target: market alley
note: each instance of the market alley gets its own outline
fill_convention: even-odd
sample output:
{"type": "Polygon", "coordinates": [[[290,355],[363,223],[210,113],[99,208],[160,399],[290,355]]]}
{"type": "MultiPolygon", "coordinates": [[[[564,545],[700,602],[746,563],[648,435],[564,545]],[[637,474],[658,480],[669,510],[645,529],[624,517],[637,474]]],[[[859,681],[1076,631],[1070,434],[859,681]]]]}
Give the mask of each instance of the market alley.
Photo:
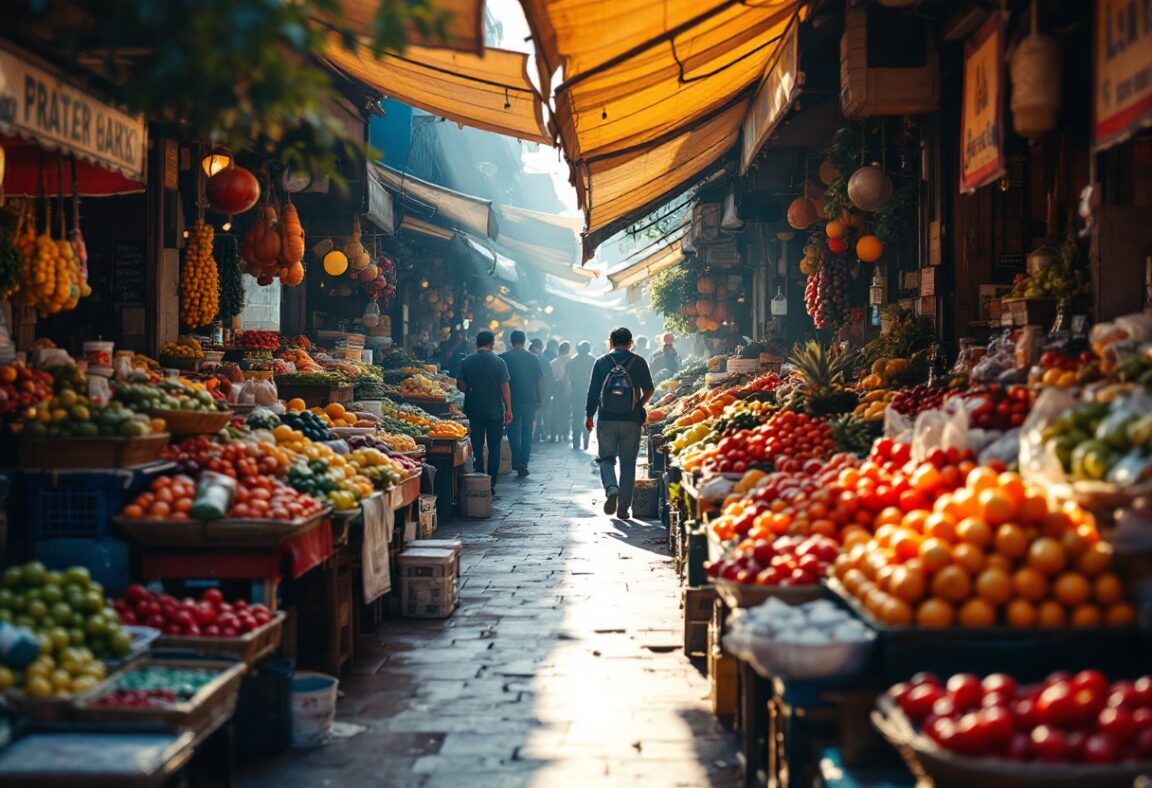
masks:
{"type": "Polygon", "coordinates": [[[709,710],[707,679],[684,657],[678,583],[666,551],[666,531],[657,524],[610,519],[601,512],[602,496],[590,455],[560,444],[535,447],[530,478],[503,477],[491,520],[455,520],[441,527],[435,538],[459,537],[464,542],[460,606],[450,619],[439,621],[394,619],[357,645],[356,666],[342,681],[337,720],[366,728],[315,751],[290,751],[275,758],[242,764],[240,786],[467,786],[473,788],[522,786],[729,786],[739,782],[735,737],[718,723],[709,710]]]}

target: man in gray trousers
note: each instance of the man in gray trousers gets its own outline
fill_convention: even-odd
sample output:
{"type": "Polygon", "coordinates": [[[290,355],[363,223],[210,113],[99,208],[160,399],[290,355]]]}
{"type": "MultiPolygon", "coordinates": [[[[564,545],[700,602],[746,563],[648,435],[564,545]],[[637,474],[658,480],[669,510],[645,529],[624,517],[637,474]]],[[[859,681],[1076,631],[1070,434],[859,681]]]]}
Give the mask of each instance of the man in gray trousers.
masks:
{"type": "Polygon", "coordinates": [[[599,412],[596,428],[600,473],[606,496],[604,512],[624,520],[629,519],[635,481],[636,464],[643,425],[647,418],[645,407],[655,391],[647,361],[631,351],[633,340],[630,329],[619,327],[610,332],[612,350],[597,360],[593,368],[586,401],[586,430],[593,430],[593,418],[599,412]],[[618,457],[621,465],[618,481],[615,468],[618,457]]]}

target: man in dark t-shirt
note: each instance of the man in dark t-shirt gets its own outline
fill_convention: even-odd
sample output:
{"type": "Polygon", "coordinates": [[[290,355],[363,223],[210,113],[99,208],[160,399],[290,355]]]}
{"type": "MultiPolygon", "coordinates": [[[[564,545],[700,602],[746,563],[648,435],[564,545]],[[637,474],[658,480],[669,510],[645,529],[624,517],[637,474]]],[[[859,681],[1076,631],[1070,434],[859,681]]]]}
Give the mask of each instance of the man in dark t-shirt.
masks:
{"type": "Polygon", "coordinates": [[[465,412],[469,419],[474,465],[477,473],[484,473],[483,463],[485,440],[488,448],[487,470],[494,494],[500,463],[501,444],[503,429],[512,419],[512,401],[509,380],[509,372],[504,360],[493,352],[494,336],[491,331],[481,331],[477,336],[477,351],[460,361],[457,379],[457,387],[465,393],[465,412]]]}
{"type": "Polygon", "coordinates": [[[538,358],[525,349],[526,335],[522,330],[514,330],[509,337],[513,348],[501,355],[507,366],[510,378],[512,413],[512,421],[508,428],[512,464],[519,478],[527,477],[534,422],[544,399],[544,384],[542,367],[538,358]]]}
{"type": "Polygon", "coordinates": [[[599,410],[599,417],[596,427],[600,473],[606,496],[604,511],[610,515],[616,513],[619,519],[629,520],[635,481],[636,462],[638,457],[642,427],[647,418],[645,407],[655,390],[648,365],[642,357],[631,352],[632,336],[629,328],[619,327],[612,331],[610,339],[613,350],[598,359],[593,368],[586,400],[586,430],[593,430],[593,418],[599,410]],[[606,383],[616,367],[623,369],[629,379],[634,405],[628,412],[606,412],[602,406],[606,383]],[[616,475],[617,456],[620,462],[619,482],[616,475]]]}

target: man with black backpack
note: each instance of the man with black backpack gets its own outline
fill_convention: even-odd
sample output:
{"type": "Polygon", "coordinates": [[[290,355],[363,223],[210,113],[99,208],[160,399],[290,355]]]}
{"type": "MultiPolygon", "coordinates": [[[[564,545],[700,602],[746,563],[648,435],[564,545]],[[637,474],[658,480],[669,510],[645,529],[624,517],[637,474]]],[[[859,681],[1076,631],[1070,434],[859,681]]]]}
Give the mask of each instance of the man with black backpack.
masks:
{"type": "Polygon", "coordinates": [[[607,515],[616,514],[621,519],[629,519],[635,480],[636,461],[638,457],[642,427],[646,419],[645,407],[654,392],[654,387],[648,364],[642,357],[631,352],[632,335],[629,329],[620,326],[610,333],[612,351],[597,360],[593,368],[586,401],[586,430],[593,430],[593,417],[599,412],[596,428],[600,473],[606,496],[604,510],[607,515]],[[615,467],[618,457],[620,462],[620,473],[618,482],[615,467]]]}

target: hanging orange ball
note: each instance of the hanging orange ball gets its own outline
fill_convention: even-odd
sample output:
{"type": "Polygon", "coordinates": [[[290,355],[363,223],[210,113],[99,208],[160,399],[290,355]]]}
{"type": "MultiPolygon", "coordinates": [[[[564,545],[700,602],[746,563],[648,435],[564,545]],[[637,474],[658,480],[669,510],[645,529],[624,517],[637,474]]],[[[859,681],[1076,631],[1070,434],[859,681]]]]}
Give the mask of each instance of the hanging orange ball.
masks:
{"type": "Polygon", "coordinates": [[[840,239],[844,237],[847,231],[846,224],[838,220],[832,220],[826,225],[825,232],[829,239],[840,239]]]}
{"type": "Polygon", "coordinates": [[[809,197],[803,196],[795,199],[789,206],[787,210],[787,220],[789,225],[796,229],[805,229],[814,223],[818,217],[816,206],[809,197]]]}
{"type": "Polygon", "coordinates": [[[874,263],[880,259],[884,252],[885,248],[883,243],[877,236],[869,234],[861,236],[857,242],[856,247],[856,253],[860,261],[866,263],[874,263]]]}

